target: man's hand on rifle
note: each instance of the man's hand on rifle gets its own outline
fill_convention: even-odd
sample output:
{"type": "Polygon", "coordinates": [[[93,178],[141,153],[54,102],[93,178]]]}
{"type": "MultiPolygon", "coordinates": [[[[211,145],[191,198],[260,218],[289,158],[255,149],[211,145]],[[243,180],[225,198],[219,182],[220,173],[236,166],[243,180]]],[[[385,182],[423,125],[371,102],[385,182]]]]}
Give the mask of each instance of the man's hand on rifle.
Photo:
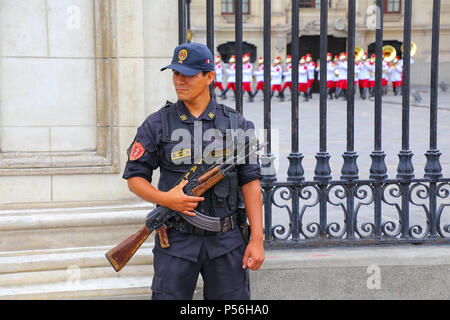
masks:
{"type": "Polygon", "coordinates": [[[167,192],[165,192],[163,197],[160,201],[161,205],[165,206],[175,211],[191,216],[195,216],[195,212],[191,212],[197,207],[198,202],[205,200],[203,197],[189,196],[184,193],[183,188],[187,185],[188,181],[184,180],[176,186],[167,192]]]}

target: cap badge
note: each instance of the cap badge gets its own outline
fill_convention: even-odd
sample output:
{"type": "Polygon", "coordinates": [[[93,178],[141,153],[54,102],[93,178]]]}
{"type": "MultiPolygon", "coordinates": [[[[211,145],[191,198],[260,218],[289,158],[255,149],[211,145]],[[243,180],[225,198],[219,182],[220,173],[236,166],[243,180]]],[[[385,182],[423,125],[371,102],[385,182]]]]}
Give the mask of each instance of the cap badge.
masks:
{"type": "Polygon", "coordinates": [[[187,51],[186,49],[182,49],[178,54],[178,59],[179,59],[178,63],[183,63],[183,62],[187,57],[187,51]]]}

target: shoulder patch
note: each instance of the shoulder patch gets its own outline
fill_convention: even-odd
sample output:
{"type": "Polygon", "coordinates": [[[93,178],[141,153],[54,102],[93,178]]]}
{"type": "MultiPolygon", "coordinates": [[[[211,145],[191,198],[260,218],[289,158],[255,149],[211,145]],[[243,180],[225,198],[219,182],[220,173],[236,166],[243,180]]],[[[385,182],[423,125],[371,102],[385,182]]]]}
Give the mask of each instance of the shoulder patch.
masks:
{"type": "Polygon", "coordinates": [[[138,160],[140,158],[144,155],[145,151],[145,149],[140,142],[137,141],[136,140],[132,146],[129,156],[129,160],[132,161],[138,160]]]}

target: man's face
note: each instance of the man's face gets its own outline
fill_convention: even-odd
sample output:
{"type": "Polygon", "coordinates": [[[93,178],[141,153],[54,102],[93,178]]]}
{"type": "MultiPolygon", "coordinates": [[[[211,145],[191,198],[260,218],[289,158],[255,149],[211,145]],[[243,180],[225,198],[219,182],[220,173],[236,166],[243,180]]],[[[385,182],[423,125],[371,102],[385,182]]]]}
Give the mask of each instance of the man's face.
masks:
{"type": "Polygon", "coordinates": [[[201,72],[194,76],[186,76],[177,71],[173,70],[173,81],[176,92],[179,100],[184,101],[192,101],[196,98],[203,94],[209,93],[209,86],[214,79],[215,73],[213,72],[209,72],[205,75],[201,72]]]}

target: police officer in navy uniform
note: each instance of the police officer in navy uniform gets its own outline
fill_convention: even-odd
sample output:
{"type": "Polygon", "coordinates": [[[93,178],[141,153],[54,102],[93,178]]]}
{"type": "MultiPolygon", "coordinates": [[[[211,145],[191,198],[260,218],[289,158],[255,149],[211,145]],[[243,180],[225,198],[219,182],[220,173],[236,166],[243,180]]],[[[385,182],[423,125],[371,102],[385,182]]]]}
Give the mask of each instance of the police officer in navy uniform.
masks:
{"type": "Polygon", "coordinates": [[[194,226],[183,219],[172,219],[168,224],[167,233],[170,245],[168,248],[161,246],[158,233],[155,237],[154,258],[154,274],[152,284],[152,299],[192,299],[199,273],[204,281],[204,299],[215,299],[245,300],[250,298],[248,269],[255,270],[260,268],[264,260],[262,212],[262,203],[260,185],[260,167],[258,162],[240,164],[223,179],[200,197],[186,195],[183,191],[186,181],[176,184],[196,159],[203,156],[202,152],[211,141],[203,141],[200,148],[194,143],[180,151],[174,151],[174,146],[179,143],[179,137],[173,134],[181,129],[193,136],[199,132],[214,128],[223,131],[231,129],[254,129],[254,125],[233,109],[218,103],[210,95],[209,86],[215,78],[213,56],[205,45],[194,43],[185,43],[175,49],[172,63],[161,70],[171,69],[173,73],[173,82],[178,98],[176,103],[167,102],[160,110],[150,115],[137,130],[136,136],[129,150],[129,156],[123,177],[128,180],[128,185],[131,191],[144,200],[167,207],[182,214],[194,216],[193,209],[206,215],[228,219],[227,228],[218,232],[207,231],[194,226]],[[240,195],[243,200],[250,225],[251,237],[248,243],[244,241],[236,219],[240,195]],[[151,184],[153,171],[160,167],[160,177],[157,189],[151,184]]]}

